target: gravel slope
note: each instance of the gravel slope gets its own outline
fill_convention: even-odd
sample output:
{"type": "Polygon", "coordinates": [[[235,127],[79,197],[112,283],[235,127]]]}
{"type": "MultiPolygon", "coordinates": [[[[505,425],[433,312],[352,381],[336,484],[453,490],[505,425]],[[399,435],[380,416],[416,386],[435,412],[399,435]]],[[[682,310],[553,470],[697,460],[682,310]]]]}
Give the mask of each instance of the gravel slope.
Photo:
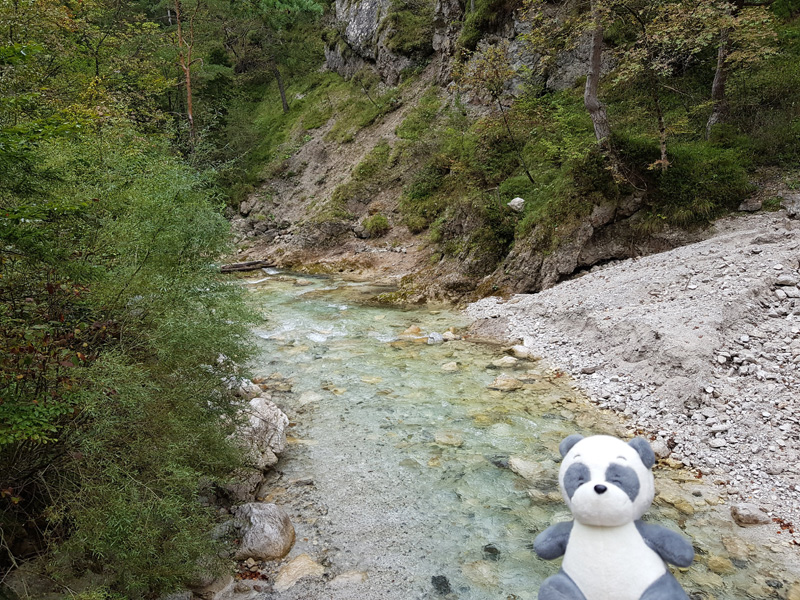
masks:
{"type": "Polygon", "coordinates": [[[727,492],[729,503],[754,502],[773,517],[800,525],[800,291],[800,224],[780,212],[720,219],[707,240],[656,255],[596,267],[589,273],[534,295],[518,295],[509,299],[487,298],[469,306],[466,313],[478,320],[473,327],[476,333],[519,340],[574,376],[589,397],[600,406],[627,416],[630,429],[650,434],[661,457],[700,471],[727,492]]]}

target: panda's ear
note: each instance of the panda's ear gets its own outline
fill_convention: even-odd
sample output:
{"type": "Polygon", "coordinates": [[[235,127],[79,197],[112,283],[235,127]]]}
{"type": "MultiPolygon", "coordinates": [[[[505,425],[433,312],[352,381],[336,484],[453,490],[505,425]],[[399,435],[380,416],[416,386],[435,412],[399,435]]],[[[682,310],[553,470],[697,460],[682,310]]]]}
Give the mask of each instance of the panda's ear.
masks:
{"type": "Polygon", "coordinates": [[[629,442],[629,445],[635,449],[639,455],[645,467],[649,469],[653,467],[655,463],[655,455],[649,443],[646,439],[640,437],[636,437],[629,442]]]}
{"type": "Polygon", "coordinates": [[[574,434],[569,436],[562,441],[559,446],[559,451],[563,459],[566,455],[574,445],[584,438],[579,434],[574,434]]]}

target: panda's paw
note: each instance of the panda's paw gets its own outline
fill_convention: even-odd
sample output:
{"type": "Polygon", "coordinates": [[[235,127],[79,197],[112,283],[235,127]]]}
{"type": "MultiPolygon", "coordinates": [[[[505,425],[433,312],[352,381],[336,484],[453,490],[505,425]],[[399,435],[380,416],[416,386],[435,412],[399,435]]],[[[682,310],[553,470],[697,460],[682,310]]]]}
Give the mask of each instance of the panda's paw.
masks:
{"type": "Polygon", "coordinates": [[[653,583],[643,594],[640,600],[688,600],[688,596],[676,579],[669,571],[653,583]]]}
{"type": "Polygon", "coordinates": [[[586,600],[586,598],[577,586],[565,572],[559,570],[559,573],[548,578],[543,582],[539,589],[538,600],[586,600]]]}

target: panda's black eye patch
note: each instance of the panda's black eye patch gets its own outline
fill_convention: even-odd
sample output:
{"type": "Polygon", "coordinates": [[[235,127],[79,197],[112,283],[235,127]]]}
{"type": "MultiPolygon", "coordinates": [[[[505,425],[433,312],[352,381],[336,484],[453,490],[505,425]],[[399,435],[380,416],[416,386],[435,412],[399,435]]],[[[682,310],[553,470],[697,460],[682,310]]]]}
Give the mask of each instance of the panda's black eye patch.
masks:
{"type": "Polygon", "coordinates": [[[571,499],[576,490],[583,484],[589,481],[591,477],[589,468],[584,463],[573,463],[566,471],[564,475],[564,481],[563,485],[569,499],[571,499]]]}
{"type": "Polygon", "coordinates": [[[623,490],[633,502],[639,493],[640,487],[639,479],[633,468],[613,463],[607,469],[605,475],[606,481],[615,485],[623,490]]]}

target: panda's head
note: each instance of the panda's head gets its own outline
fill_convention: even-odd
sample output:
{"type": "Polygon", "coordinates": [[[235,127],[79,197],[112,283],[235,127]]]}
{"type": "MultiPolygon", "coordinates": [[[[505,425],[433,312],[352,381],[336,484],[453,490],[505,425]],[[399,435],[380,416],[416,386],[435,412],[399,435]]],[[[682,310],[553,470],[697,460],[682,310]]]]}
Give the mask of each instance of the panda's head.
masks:
{"type": "Polygon", "coordinates": [[[656,459],[648,441],[638,437],[627,443],[612,436],[600,435],[584,438],[579,435],[571,435],[562,441],[559,448],[563,459],[559,474],[559,483],[562,494],[576,521],[585,525],[600,526],[619,526],[639,519],[649,507],[654,497],[654,481],[651,469],[656,459]]]}

